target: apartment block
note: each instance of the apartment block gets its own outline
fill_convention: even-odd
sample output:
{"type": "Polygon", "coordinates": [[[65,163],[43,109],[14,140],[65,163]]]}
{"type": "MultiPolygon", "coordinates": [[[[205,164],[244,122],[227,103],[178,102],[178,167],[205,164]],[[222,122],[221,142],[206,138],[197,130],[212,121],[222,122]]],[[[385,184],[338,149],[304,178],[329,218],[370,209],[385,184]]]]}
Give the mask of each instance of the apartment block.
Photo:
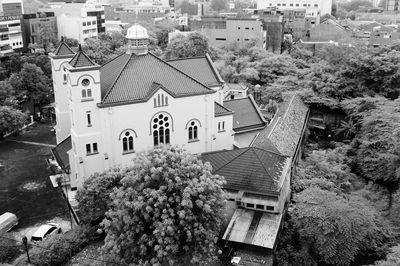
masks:
{"type": "Polygon", "coordinates": [[[14,52],[14,51],[18,51],[23,49],[23,40],[21,24],[21,19],[23,12],[23,4],[22,0],[2,0],[0,4],[0,57],[3,57],[14,52]]]}
{"type": "Polygon", "coordinates": [[[37,44],[38,42],[40,32],[40,28],[49,26],[53,33],[56,39],[58,34],[57,25],[57,19],[54,15],[54,13],[39,13],[37,14],[24,14],[21,20],[22,24],[24,43],[24,48],[27,49],[30,44],[37,44]]]}
{"type": "MultiPolygon", "coordinates": [[[[81,22],[92,21],[93,16],[96,21],[95,25],[98,33],[105,33],[105,19],[104,6],[100,4],[80,3],[75,3],[53,2],[49,2],[50,8],[40,8],[39,11],[42,12],[53,12],[57,18],[62,15],[73,18],[75,23],[78,19],[75,18],[81,18],[81,22]],[[86,19],[86,17],[91,17],[90,19],[86,19]]],[[[67,24],[61,27],[71,27],[68,25],[68,21],[66,21],[67,24]]],[[[93,25],[91,22],[89,26],[93,25]]],[[[57,25],[60,25],[59,21],[57,25]]],[[[88,29],[82,29],[85,30],[90,30],[88,29]]],[[[92,30],[92,27],[89,28],[92,30]]]]}
{"type": "Polygon", "coordinates": [[[262,21],[260,19],[250,18],[238,18],[216,17],[202,17],[201,20],[196,20],[190,21],[190,28],[194,31],[200,31],[208,37],[210,45],[215,46],[225,45],[230,43],[237,42],[242,45],[244,45],[252,40],[256,40],[258,46],[263,47],[265,36],[265,32],[263,29],[262,21]]]}
{"type": "Polygon", "coordinates": [[[279,10],[290,10],[302,8],[306,9],[306,16],[314,16],[327,14],[331,14],[332,6],[332,0],[257,0],[257,9],[261,9],[276,8],[279,10]]]}

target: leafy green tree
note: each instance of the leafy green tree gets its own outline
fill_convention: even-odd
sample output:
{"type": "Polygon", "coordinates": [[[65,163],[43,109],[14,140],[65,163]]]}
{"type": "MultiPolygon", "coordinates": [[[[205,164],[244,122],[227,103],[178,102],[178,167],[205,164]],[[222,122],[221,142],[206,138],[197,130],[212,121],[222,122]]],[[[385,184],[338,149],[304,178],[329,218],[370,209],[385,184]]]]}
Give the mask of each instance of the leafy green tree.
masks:
{"type": "Polygon", "coordinates": [[[391,208],[392,204],[392,194],[398,189],[400,180],[400,119],[400,114],[396,111],[400,103],[400,99],[393,101],[380,97],[365,97],[348,100],[343,102],[343,106],[349,114],[352,114],[359,119],[361,125],[354,142],[355,155],[353,157],[354,162],[357,167],[357,171],[365,178],[383,186],[387,188],[390,194],[388,207],[391,208]]]}
{"type": "Polygon", "coordinates": [[[45,52],[46,56],[48,54],[49,50],[53,47],[54,47],[57,42],[56,34],[55,33],[51,25],[51,23],[45,23],[40,26],[38,30],[38,38],[37,42],[38,46],[43,48],[45,52]]]}
{"type": "Polygon", "coordinates": [[[219,12],[222,10],[226,9],[227,8],[227,4],[228,4],[226,0],[212,0],[210,6],[212,10],[219,12]]]}
{"type": "Polygon", "coordinates": [[[358,130],[357,131],[358,124],[354,122],[355,121],[351,118],[350,117],[348,121],[342,121],[340,122],[340,126],[333,132],[338,135],[343,135],[345,139],[349,139],[355,136],[358,130]]]}
{"type": "Polygon", "coordinates": [[[10,133],[19,129],[24,125],[27,119],[27,116],[19,110],[9,106],[0,106],[0,139],[3,139],[5,133],[10,133]]]}
{"type": "Polygon", "coordinates": [[[2,80],[4,81],[0,81],[0,106],[6,106],[4,105],[10,106],[14,106],[16,105],[15,92],[14,88],[11,85],[8,81],[9,80],[2,80]]]}
{"type": "Polygon", "coordinates": [[[312,153],[308,154],[307,158],[301,162],[296,169],[296,172],[293,178],[293,183],[292,188],[294,192],[300,192],[310,187],[317,187],[324,190],[339,192],[342,188],[344,190],[357,178],[351,171],[350,167],[347,164],[346,155],[349,148],[348,145],[342,145],[334,149],[320,150],[313,150],[312,153]]]}
{"type": "Polygon", "coordinates": [[[152,150],[138,153],[133,162],[133,167],[121,181],[122,186],[110,195],[113,201],[112,207],[106,214],[106,218],[103,222],[106,234],[105,243],[102,249],[104,254],[109,254],[112,260],[116,260],[124,264],[147,265],[155,265],[170,264],[179,261],[185,265],[196,264],[205,264],[213,260],[216,254],[216,243],[224,217],[223,211],[225,203],[222,187],[224,180],[221,176],[211,175],[211,167],[209,163],[204,164],[195,156],[177,147],[159,147],[152,150]]]}
{"type": "Polygon", "coordinates": [[[316,253],[321,262],[332,265],[349,265],[357,255],[379,250],[390,237],[391,231],[389,227],[381,220],[380,216],[371,205],[371,204],[362,198],[353,196],[345,197],[338,195],[334,192],[323,190],[317,187],[310,187],[295,196],[296,205],[293,214],[293,220],[304,245],[308,247],[311,254],[316,253]]]}
{"type": "Polygon", "coordinates": [[[400,245],[398,245],[391,248],[389,254],[388,252],[387,256],[385,260],[376,261],[374,265],[379,266],[387,266],[400,265],[400,245]]]}
{"type": "Polygon", "coordinates": [[[110,195],[115,189],[121,186],[120,182],[123,177],[127,175],[129,171],[116,168],[114,168],[101,173],[96,173],[84,182],[82,189],[78,190],[76,198],[79,204],[79,209],[81,214],[80,219],[85,222],[93,221],[99,218],[104,218],[106,212],[110,209],[112,200],[111,201],[110,195]]]}
{"type": "Polygon", "coordinates": [[[78,47],[79,43],[78,40],[70,38],[64,37],[63,36],[63,41],[70,47],[78,47]]]}
{"type": "Polygon", "coordinates": [[[51,81],[43,72],[39,67],[33,64],[28,63],[24,63],[24,64],[20,72],[12,74],[9,80],[12,87],[16,90],[17,94],[17,99],[21,102],[28,101],[32,101],[35,107],[48,102],[51,94],[51,81]]]}
{"type": "Polygon", "coordinates": [[[183,35],[179,35],[172,39],[168,45],[165,52],[164,57],[168,59],[177,58],[182,58],[199,56],[203,56],[211,50],[209,46],[207,37],[199,32],[195,32],[188,35],[187,37],[183,35]]]}
{"type": "Polygon", "coordinates": [[[347,11],[356,11],[360,9],[372,8],[372,2],[367,0],[352,0],[352,1],[340,3],[342,4],[340,6],[344,8],[347,11]]]}

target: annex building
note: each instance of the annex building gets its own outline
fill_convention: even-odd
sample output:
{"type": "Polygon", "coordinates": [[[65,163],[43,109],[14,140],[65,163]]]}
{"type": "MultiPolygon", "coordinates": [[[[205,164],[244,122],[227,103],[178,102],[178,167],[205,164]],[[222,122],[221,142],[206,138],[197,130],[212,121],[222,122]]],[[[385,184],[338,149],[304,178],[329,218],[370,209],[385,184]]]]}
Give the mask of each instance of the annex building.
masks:
{"type": "Polygon", "coordinates": [[[224,176],[227,182],[225,187],[233,212],[231,221],[224,235],[225,240],[240,249],[261,251],[266,256],[270,256],[275,248],[286,204],[290,197],[290,182],[293,166],[299,155],[300,145],[308,117],[308,109],[295,94],[286,99],[272,121],[268,124],[252,97],[246,94],[247,89],[233,85],[226,86],[208,55],[197,57],[164,61],[147,50],[148,38],[146,29],[136,24],[127,30],[129,50],[101,66],[89,59],[81,50],[75,51],[62,42],[51,56],[55,101],[57,147],[51,151],[67,177],[66,185],[72,192],[82,187],[83,182],[94,173],[104,171],[114,166],[128,166],[137,152],[163,144],[182,146],[190,152],[211,163],[214,173],[224,176]]]}

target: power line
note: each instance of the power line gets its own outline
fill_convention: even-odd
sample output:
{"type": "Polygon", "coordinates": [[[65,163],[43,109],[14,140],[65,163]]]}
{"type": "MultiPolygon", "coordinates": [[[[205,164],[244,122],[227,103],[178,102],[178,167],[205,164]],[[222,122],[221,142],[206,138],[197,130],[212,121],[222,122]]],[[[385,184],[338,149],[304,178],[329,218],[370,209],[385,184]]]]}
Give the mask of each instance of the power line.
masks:
{"type": "MultiPolygon", "coordinates": [[[[126,264],[121,264],[114,262],[103,260],[98,259],[96,258],[90,257],[86,257],[78,256],[77,258],[87,259],[89,260],[102,262],[107,263],[111,263],[111,265],[124,265],[126,264]]],[[[46,248],[33,243],[30,243],[32,247],[33,246],[44,250],[50,251],[54,251],[52,249],[46,248]]],[[[5,237],[0,235],[0,239],[1,238],[17,242],[18,243],[24,244],[23,242],[18,240],[5,237]]],[[[65,248],[64,248],[64,250],[69,250],[65,248]]],[[[2,246],[1,244],[0,247],[2,246]]],[[[8,245],[7,247],[9,247],[8,245]]],[[[17,247],[16,245],[15,247],[17,247]]],[[[72,259],[72,256],[71,257],[72,259]]]]}

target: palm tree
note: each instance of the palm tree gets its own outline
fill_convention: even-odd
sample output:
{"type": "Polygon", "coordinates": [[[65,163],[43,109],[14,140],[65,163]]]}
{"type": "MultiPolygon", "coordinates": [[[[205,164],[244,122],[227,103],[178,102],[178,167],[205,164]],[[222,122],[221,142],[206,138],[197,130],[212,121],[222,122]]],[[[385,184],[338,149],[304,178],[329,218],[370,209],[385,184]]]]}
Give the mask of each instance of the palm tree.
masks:
{"type": "Polygon", "coordinates": [[[357,133],[358,123],[354,121],[352,117],[350,117],[350,119],[346,122],[347,121],[342,121],[340,122],[340,126],[336,129],[334,131],[335,134],[338,135],[343,135],[345,139],[353,138],[356,134],[357,133]]]}

